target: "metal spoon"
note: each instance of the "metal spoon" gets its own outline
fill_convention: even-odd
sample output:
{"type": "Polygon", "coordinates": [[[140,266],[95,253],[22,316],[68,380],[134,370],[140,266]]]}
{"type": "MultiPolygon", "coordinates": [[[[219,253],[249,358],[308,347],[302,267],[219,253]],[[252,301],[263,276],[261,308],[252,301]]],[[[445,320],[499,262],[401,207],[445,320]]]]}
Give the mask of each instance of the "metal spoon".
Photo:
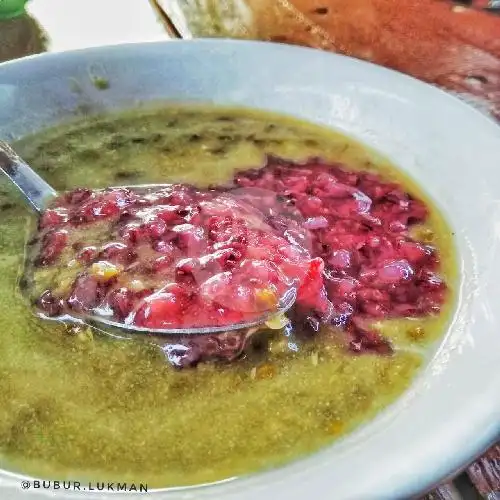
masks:
{"type": "MultiPolygon", "coordinates": [[[[245,329],[261,325],[278,314],[282,314],[292,307],[296,298],[296,290],[291,288],[280,301],[275,311],[269,312],[250,322],[243,322],[225,326],[161,329],[149,329],[121,323],[97,315],[82,315],[74,316],[66,315],[56,318],[49,318],[44,315],[40,315],[47,319],[54,319],[58,321],[86,324],[98,323],[108,327],[118,328],[133,333],[143,333],[167,335],[193,335],[217,333],[245,329]]],[[[8,144],[0,140],[0,168],[21,193],[26,201],[38,214],[42,213],[50,200],[57,196],[57,192],[30,167],[8,144]]],[[[152,187],[161,188],[161,185],[142,185],[140,186],[122,186],[120,187],[145,188],[152,187]]]]}

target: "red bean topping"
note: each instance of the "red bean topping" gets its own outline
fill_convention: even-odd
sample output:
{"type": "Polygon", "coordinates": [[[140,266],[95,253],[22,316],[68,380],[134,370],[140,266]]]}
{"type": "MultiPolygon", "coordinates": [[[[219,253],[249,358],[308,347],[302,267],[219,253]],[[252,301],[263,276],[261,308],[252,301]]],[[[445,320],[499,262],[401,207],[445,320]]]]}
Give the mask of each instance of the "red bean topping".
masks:
{"type": "MultiPolygon", "coordinates": [[[[77,189],[60,197],[41,217],[39,226],[40,250],[36,264],[56,267],[73,231],[79,239],[68,247],[88,270],[77,277],[67,297],[56,298],[49,289],[38,299],[38,307],[48,315],[62,314],[66,309],[74,312],[93,311],[96,307],[109,306],[118,321],[128,320],[149,328],[186,327],[232,324],[252,317],[263,308],[262,298],[280,297],[293,286],[298,293],[293,318],[314,336],[325,322],[343,330],[352,352],[391,353],[390,343],[370,328],[370,321],[387,318],[424,316],[439,313],[447,295],[447,287],[439,275],[439,257],[435,248],[412,238],[409,230],[413,225],[427,222],[428,208],[396,183],[388,182],[371,172],[353,172],[315,157],[301,164],[270,156],[263,167],[236,173],[233,186],[221,186],[206,190],[178,184],[141,193],[123,189],[95,190],[77,189]],[[92,275],[90,266],[97,260],[104,266],[113,266],[113,277],[103,284],[92,275]],[[94,241],[84,233],[99,224],[109,228],[109,239],[94,241]]],[[[166,348],[166,355],[176,366],[187,366],[212,357],[234,359],[244,348],[244,335],[238,335],[227,341],[220,335],[182,339],[166,348]]]]}
{"type": "Polygon", "coordinates": [[[39,255],[37,259],[37,264],[44,266],[54,263],[63,251],[66,246],[68,238],[68,230],[53,230],[47,233],[46,233],[42,241],[42,247],[39,255]]]}

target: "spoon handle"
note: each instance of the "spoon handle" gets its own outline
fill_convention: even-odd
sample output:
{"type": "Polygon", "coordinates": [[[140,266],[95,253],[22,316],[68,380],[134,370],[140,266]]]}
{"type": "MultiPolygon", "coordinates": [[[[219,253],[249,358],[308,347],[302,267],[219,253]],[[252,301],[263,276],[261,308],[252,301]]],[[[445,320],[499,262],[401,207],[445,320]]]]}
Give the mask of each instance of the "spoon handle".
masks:
{"type": "Polygon", "coordinates": [[[39,213],[43,211],[48,199],[56,195],[56,191],[31,169],[15,152],[8,144],[0,139],[0,168],[4,173],[17,187],[32,207],[39,213]]]}

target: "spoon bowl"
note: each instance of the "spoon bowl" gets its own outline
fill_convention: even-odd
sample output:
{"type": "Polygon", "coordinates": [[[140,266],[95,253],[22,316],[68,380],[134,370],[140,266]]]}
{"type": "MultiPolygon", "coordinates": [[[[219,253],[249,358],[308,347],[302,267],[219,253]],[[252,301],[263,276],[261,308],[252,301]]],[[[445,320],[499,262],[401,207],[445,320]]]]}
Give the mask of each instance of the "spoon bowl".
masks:
{"type": "MultiPolygon", "coordinates": [[[[162,335],[192,335],[209,334],[248,329],[264,324],[272,318],[285,313],[292,307],[296,300],[297,290],[292,286],[279,299],[274,310],[267,311],[251,320],[234,323],[230,325],[205,326],[188,328],[148,328],[134,325],[128,322],[118,322],[105,316],[86,314],[66,314],[52,318],[40,312],[38,316],[67,323],[86,324],[90,326],[97,325],[125,330],[130,333],[162,335]]],[[[30,207],[41,216],[51,200],[55,199],[58,193],[44,180],[6,143],[0,140],[0,169],[19,190],[30,207]]],[[[115,188],[130,189],[136,192],[147,192],[152,189],[162,189],[169,185],[148,184],[134,186],[120,186],[115,188]]]]}
{"type": "Polygon", "coordinates": [[[230,325],[187,328],[158,328],[152,329],[114,321],[98,315],[84,315],[78,316],[66,315],[55,318],[39,313],[38,316],[44,319],[61,322],[66,324],[71,323],[82,326],[86,325],[93,328],[100,327],[105,329],[109,328],[122,330],[128,333],[148,335],[173,336],[212,335],[211,334],[251,329],[265,324],[273,318],[286,313],[293,305],[296,299],[296,293],[294,289],[290,289],[290,292],[283,297],[275,311],[263,315],[254,321],[235,323],[230,325]]]}

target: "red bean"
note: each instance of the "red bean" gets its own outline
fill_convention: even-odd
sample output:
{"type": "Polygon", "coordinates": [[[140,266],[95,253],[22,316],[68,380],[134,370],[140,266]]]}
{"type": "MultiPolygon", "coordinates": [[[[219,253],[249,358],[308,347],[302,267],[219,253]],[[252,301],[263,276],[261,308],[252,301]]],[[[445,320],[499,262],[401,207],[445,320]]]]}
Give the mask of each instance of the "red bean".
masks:
{"type": "Polygon", "coordinates": [[[104,245],[101,250],[99,254],[99,259],[121,264],[128,264],[132,262],[137,256],[133,249],[127,244],[120,242],[111,242],[104,245]]]}
{"type": "Polygon", "coordinates": [[[42,242],[42,247],[37,262],[38,264],[43,266],[54,263],[66,247],[68,236],[68,230],[52,230],[45,235],[42,242]]]}
{"type": "Polygon", "coordinates": [[[111,292],[108,298],[108,303],[111,308],[115,314],[120,320],[124,320],[128,316],[132,310],[134,302],[133,293],[125,287],[122,287],[111,292]]]}
{"type": "Polygon", "coordinates": [[[144,299],[135,316],[134,323],[139,326],[153,329],[158,328],[165,328],[183,325],[181,320],[183,307],[181,298],[176,294],[169,292],[163,292],[151,296],[144,299]]]}
{"type": "Polygon", "coordinates": [[[86,264],[93,262],[98,256],[98,251],[96,247],[94,246],[90,246],[88,247],[84,247],[80,252],[77,257],[78,260],[83,263],[86,264]]]}
{"type": "Polygon", "coordinates": [[[67,301],[70,308],[77,312],[91,311],[95,307],[98,305],[100,294],[99,284],[95,278],[89,275],[83,274],[76,281],[72,291],[67,301]]]}
{"type": "Polygon", "coordinates": [[[54,296],[50,290],[45,290],[39,298],[37,302],[38,307],[46,314],[51,317],[56,316],[62,313],[63,307],[63,301],[60,299],[54,296]]]}
{"type": "Polygon", "coordinates": [[[49,209],[44,212],[41,217],[39,225],[41,229],[52,228],[59,225],[63,224],[67,222],[69,218],[67,209],[61,207],[56,209],[49,209]]]}

